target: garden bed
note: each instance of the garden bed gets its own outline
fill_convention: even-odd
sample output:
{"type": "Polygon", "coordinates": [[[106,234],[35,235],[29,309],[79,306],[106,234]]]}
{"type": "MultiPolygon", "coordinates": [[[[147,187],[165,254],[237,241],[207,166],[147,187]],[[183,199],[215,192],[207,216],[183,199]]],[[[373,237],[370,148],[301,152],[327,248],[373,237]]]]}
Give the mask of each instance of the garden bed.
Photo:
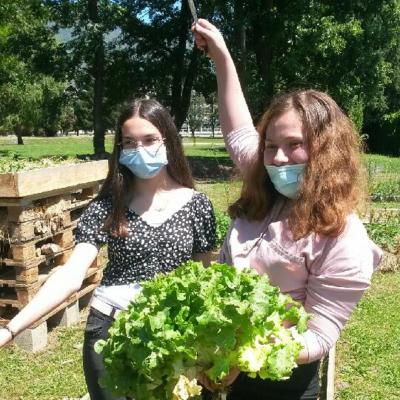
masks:
{"type": "Polygon", "coordinates": [[[105,179],[108,169],[108,160],[75,164],[60,165],[48,168],[36,169],[11,173],[0,174],[0,198],[22,198],[51,193],[66,191],[71,188],[90,184],[105,179]]]}

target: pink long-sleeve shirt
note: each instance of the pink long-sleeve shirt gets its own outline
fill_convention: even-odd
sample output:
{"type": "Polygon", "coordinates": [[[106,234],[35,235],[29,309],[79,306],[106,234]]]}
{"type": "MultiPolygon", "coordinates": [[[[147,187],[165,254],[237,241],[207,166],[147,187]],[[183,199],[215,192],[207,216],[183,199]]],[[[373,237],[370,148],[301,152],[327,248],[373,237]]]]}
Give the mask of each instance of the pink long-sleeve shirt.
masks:
{"type": "MultiPolygon", "coordinates": [[[[313,233],[297,241],[292,240],[288,224],[288,217],[291,201],[281,196],[268,214],[262,221],[252,222],[239,218],[234,220],[229,230],[220,255],[220,262],[226,262],[240,269],[248,267],[254,268],[261,274],[267,273],[272,284],[278,286],[283,293],[291,295],[294,299],[302,303],[312,317],[308,324],[308,329],[302,336],[308,355],[308,362],[322,358],[338,339],[341,330],[366,289],[370,286],[371,276],[381,260],[382,252],[369,238],[362,223],[355,214],[349,215],[344,233],[334,239],[313,233]]],[[[227,149],[237,166],[243,170],[256,159],[259,135],[252,125],[235,130],[228,134],[225,139],[227,149]]]]}

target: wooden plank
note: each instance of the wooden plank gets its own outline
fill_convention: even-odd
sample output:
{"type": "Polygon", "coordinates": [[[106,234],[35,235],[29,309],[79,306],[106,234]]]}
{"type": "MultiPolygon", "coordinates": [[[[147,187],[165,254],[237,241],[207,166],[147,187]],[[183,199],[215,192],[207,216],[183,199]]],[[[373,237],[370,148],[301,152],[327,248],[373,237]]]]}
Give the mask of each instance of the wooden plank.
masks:
{"type": "Polygon", "coordinates": [[[101,180],[97,181],[66,188],[62,188],[49,192],[42,193],[38,193],[34,195],[26,197],[0,197],[0,206],[9,208],[14,207],[23,207],[27,208],[31,207],[38,202],[41,202],[45,199],[63,196],[61,197],[67,196],[70,194],[74,194],[75,196],[71,198],[71,202],[82,202],[82,204],[87,204],[94,196],[89,197],[85,199],[77,192],[82,192],[83,189],[87,187],[89,188],[96,184],[98,189],[105,179],[101,180]]]}
{"type": "Polygon", "coordinates": [[[25,245],[16,245],[11,247],[11,259],[15,260],[16,261],[24,262],[24,261],[28,262],[35,259],[37,257],[36,254],[36,248],[35,246],[36,242],[30,242],[25,245]]]}
{"type": "Polygon", "coordinates": [[[35,267],[46,260],[46,256],[42,255],[33,260],[23,261],[24,262],[14,260],[9,258],[5,258],[1,259],[0,260],[6,267],[14,268],[15,267],[20,267],[25,269],[29,269],[35,267]]]}
{"type": "MultiPolygon", "coordinates": [[[[8,305],[17,309],[21,309],[29,303],[37,293],[50,276],[61,266],[57,266],[45,274],[42,274],[36,282],[32,284],[24,284],[16,283],[14,288],[10,287],[7,287],[8,293],[0,298],[0,307],[4,307],[8,305]]],[[[102,268],[94,267],[90,267],[85,276],[82,288],[63,303],[64,305],[62,308],[81,297],[89,291],[88,287],[96,287],[100,282],[102,275],[102,268]]],[[[46,316],[46,319],[50,316],[46,316]]]]}
{"type": "MultiPolygon", "coordinates": [[[[66,211],[55,216],[44,218],[46,217],[39,218],[34,221],[20,222],[22,223],[9,222],[7,229],[7,239],[12,243],[21,243],[36,239],[40,239],[47,235],[55,235],[64,229],[71,227],[72,224],[70,211],[66,211]]],[[[76,226],[77,220],[74,225],[74,227],[76,226]]]]}
{"type": "Polygon", "coordinates": [[[77,220],[67,228],[65,228],[55,234],[46,234],[42,236],[35,237],[35,239],[21,244],[10,243],[9,254],[2,259],[0,261],[1,262],[7,265],[22,266],[27,266],[33,264],[42,255],[36,253],[37,249],[41,247],[39,245],[48,240],[60,246],[62,250],[60,252],[70,247],[74,244],[74,237],[73,230],[76,226],[77,220]]]}
{"type": "MultiPolygon", "coordinates": [[[[16,287],[15,292],[16,290],[16,294],[18,301],[18,305],[16,306],[20,309],[21,309],[29,303],[35,296],[40,289],[41,286],[39,282],[36,283],[28,287],[24,287],[22,288],[16,287]]],[[[7,299],[1,299],[4,300],[7,302],[7,299]]]]}
{"type": "Polygon", "coordinates": [[[65,191],[71,188],[80,186],[105,179],[108,171],[108,160],[102,160],[79,164],[65,165],[28,171],[23,171],[14,173],[0,174],[0,197],[11,199],[14,198],[24,198],[41,194],[43,198],[46,193],[52,193],[61,190],[65,191]]]}
{"type": "Polygon", "coordinates": [[[15,287],[16,283],[16,274],[14,270],[10,269],[9,270],[4,272],[1,274],[0,275],[0,286],[4,286],[15,287]]]}
{"type": "Polygon", "coordinates": [[[30,269],[37,266],[41,263],[49,260],[56,257],[60,257],[59,262],[64,264],[69,257],[73,249],[74,245],[65,247],[61,252],[50,255],[41,255],[33,260],[23,261],[18,261],[11,259],[6,258],[4,259],[0,259],[4,264],[7,267],[13,268],[30,269]],[[62,261],[61,259],[62,256],[62,261]]]}
{"type": "Polygon", "coordinates": [[[49,199],[43,199],[40,201],[34,201],[27,206],[14,205],[0,208],[5,211],[7,215],[7,224],[13,223],[17,225],[27,223],[34,223],[39,220],[41,221],[46,220],[46,221],[57,218],[62,220],[69,217],[71,210],[71,203],[72,203],[70,194],[65,195],[53,197],[49,199]]]}
{"type": "Polygon", "coordinates": [[[14,174],[8,173],[4,174],[0,174],[0,197],[11,197],[13,193],[14,193],[18,192],[17,183],[14,174]]]}
{"type": "MultiPolygon", "coordinates": [[[[84,283],[81,289],[77,292],[71,296],[65,301],[32,325],[30,328],[35,328],[48,319],[64,309],[69,305],[83,297],[94,290],[98,285],[98,283],[84,283]]],[[[14,299],[10,299],[7,304],[0,304],[0,311],[5,310],[3,314],[0,315],[0,326],[7,325],[11,319],[15,316],[18,311],[17,304],[18,306],[18,300],[14,299]]]]}
{"type": "Polygon", "coordinates": [[[60,266],[64,265],[67,260],[70,256],[72,252],[72,245],[70,248],[60,253],[56,253],[53,255],[48,255],[45,261],[37,266],[27,269],[16,266],[14,275],[15,279],[15,285],[11,280],[8,286],[26,287],[38,281],[42,284],[46,281],[48,277],[56,271],[60,266]]]}
{"type": "Polygon", "coordinates": [[[336,350],[336,346],[334,345],[329,352],[327,356],[326,356],[321,360],[320,371],[320,392],[318,400],[334,400],[335,373],[336,350]]]}
{"type": "Polygon", "coordinates": [[[331,349],[329,353],[328,359],[327,378],[326,399],[327,400],[334,400],[334,396],[335,374],[335,366],[336,350],[336,346],[334,345],[331,349]]]}
{"type": "Polygon", "coordinates": [[[31,240],[35,238],[35,224],[29,221],[28,222],[18,223],[10,222],[8,225],[8,234],[10,242],[22,242],[31,240]]]}
{"type": "Polygon", "coordinates": [[[19,304],[20,304],[17,298],[15,297],[12,298],[4,299],[1,298],[0,301],[0,307],[3,307],[8,305],[14,308],[20,309],[19,308],[19,304]]]}
{"type": "MultiPolygon", "coordinates": [[[[67,193],[39,198],[40,199],[27,198],[23,205],[18,202],[12,204],[8,204],[3,208],[6,208],[8,216],[8,220],[17,223],[19,223],[41,219],[50,217],[63,211],[68,210],[72,201],[71,195],[68,190],[67,193]]],[[[0,202],[4,200],[0,198],[0,202]]]]}

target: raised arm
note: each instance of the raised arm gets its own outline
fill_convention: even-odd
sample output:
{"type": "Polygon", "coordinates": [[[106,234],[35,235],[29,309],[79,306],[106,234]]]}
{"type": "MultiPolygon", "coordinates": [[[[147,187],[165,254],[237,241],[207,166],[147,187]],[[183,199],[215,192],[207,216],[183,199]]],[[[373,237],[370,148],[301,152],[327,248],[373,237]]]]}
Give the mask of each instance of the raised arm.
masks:
{"type": "MultiPolygon", "coordinates": [[[[79,243],[75,248],[71,256],[66,263],[52,275],[49,278],[31,302],[27,305],[9,322],[8,326],[15,336],[51,311],[59,305],[80,288],[87,271],[98,254],[98,250],[94,245],[85,243],[79,243]]],[[[10,331],[4,328],[0,330],[0,347],[9,342],[12,338],[10,331]]]]}
{"type": "Polygon", "coordinates": [[[221,34],[216,27],[204,19],[200,19],[197,24],[192,27],[195,36],[196,44],[199,48],[207,50],[207,54],[215,63],[218,89],[219,114],[221,127],[224,137],[226,147],[232,159],[242,172],[244,174],[249,170],[249,166],[257,160],[257,154],[259,143],[259,136],[253,125],[252,119],[246,102],[244,97],[234,63],[221,34]]]}
{"type": "Polygon", "coordinates": [[[252,126],[252,119],[242,91],[240,83],[234,63],[228,49],[222,36],[218,29],[208,21],[203,19],[199,19],[197,24],[192,27],[194,33],[197,46],[202,49],[207,49],[208,56],[213,60],[215,64],[218,88],[218,95],[220,119],[221,128],[224,134],[226,134],[238,128],[248,125],[252,126]]]}

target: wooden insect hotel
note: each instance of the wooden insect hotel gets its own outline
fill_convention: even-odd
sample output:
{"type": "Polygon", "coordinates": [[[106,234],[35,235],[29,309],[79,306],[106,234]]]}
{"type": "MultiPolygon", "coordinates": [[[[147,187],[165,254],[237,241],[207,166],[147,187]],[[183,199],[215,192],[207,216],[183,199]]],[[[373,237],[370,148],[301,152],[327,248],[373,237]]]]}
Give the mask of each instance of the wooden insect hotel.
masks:
{"type": "MultiPolygon", "coordinates": [[[[29,302],[52,273],[65,263],[74,248],[75,231],[80,215],[88,204],[96,195],[102,182],[106,176],[108,168],[108,161],[89,162],[21,172],[0,174],[0,326],[4,325],[21,309],[29,302]]],[[[47,333],[48,323],[70,325],[79,321],[79,301],[87,300],[100,281],[105,262],[103,255],[99,254],[89,270],[79,291],[50,313],[38,321],[29,329],[14,338],[16,344],[30,351],[41,350],[47,343],[47,333]]]]}

